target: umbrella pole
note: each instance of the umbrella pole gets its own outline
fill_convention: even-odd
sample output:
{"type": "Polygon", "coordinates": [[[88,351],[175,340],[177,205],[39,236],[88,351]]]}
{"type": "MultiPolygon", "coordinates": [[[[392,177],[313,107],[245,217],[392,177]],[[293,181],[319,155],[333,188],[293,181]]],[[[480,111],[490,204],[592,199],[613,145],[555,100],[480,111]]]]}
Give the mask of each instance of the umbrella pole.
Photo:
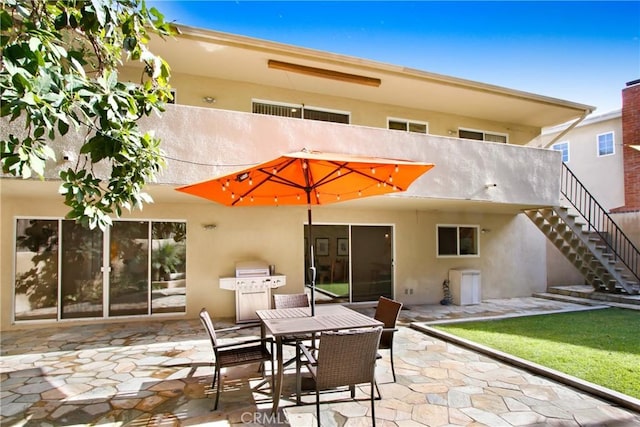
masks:
{"type": "Polygon", "coordinates": [[[310,297],[311,311],[311,315],[314,316],[315,314],[315,292],[316,272],[314,250],[314,246],[312,238],[313,235],[312,230],[312,217],[311,206],[309,203],[308,208],[308,223],[307,234],[309,245],[310,256],[309,261],[311,277],[311,293],[310,297]]]}

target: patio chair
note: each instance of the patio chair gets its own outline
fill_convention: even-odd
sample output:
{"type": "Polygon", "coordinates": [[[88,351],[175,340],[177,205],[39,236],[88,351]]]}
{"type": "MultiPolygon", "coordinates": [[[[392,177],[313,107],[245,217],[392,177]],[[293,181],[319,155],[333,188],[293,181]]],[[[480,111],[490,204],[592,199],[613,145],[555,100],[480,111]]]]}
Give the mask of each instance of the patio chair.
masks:
{"type": "Polygon", "coordinates": [[[310,306],[308,294],[304,293],[300,293],[298,294],[273,294],[274,307],[275,309],[294,308],[301,308],[310,306]]]}
{"type": "MultiPolygon", "coordinates": [[[[384,327],[380,341],[379,349],[385,350],[389,350],[390,355],[390,359],[394,383],[396,381],[396,377],[393,356],[393,340],[395,332],[397,331],[396,324],[401,309],[403,304],[397,301],[381,296],[380,295],[374,317],[375,319],[381,321],[384,325],[384,327]]],[[[379,353],[378,358],[382,357],[379,353]]]]}
{"type": "MultiPolygon", "coordinates": [[[[305,363],[315,383],[315,397],[317,423],[320,427],[320,391],[345,386],[349,386],[351,393],[351,398],[355,398],[355,385],[369,383],[371,388],[370,392],[372,425],[375,427],[375,409],[374,405],[375,369],[378,347],[383,327],[376,327],[344,331],[323,332],[320,336],[318,349],[316,355],[312,354],[305,345],[299,344],[299,348],[306,358],[305,363]]],[[[302,375],[299,370],[297,376],[302,375]]]]}
{"type": "Polygon", "coordinates": [[[219,344],[217,338],[213,323],[207,310],[204,308],[199,312],[200,319],[207,332],[210,339],[214,353],[215,369],[211,388],[215,388],[217,380],[217,391],[213,410],[217,410],[223,382],[221,373],[221,369],[224,368],[259,363],[264,377],[264,362],[271,362],[271,377],[272,385],[275,384],[273,356],[273,342],[272,338],[244,340],[226,344],[219,344]],[[270,348],[266,348],[268,343],[270,348]]]}
{"type": "MultiPolygon", "coordinates": [[[[309,296],[305,293],[300,293],[298,294],[273,294],[274,309],[297,308],[310,307],[309,296]]],[[[307,334],[300,336],[287,336],[282,338],[283,345],[297,346],[298,342],[312,340],[311,347],[314,347],[315,343],[314,336],[311,334],[307,334]]],[[[298,356],[296,356],[283,363],[283,368],[295,362],[298,356]]]]}

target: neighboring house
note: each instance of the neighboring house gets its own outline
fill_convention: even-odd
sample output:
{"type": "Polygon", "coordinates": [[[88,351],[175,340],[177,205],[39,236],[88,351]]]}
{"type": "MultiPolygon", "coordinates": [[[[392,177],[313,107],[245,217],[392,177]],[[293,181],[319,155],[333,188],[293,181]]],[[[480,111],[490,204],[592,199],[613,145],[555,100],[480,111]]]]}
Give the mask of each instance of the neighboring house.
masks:
{"type": "MultiPolygon", "coordinates": [[[[636,247],[640,247],[640,150],[640,81],[634,81],[627,84],[622,93],[623,109],[599,115],[593,115],[576,125],[569,123],[544,129],[540,137],[532,142],[532,146],[549,148],[561,152],[565,164],[593,198],[613,220],[636,247]]],[[[584,283],[585,279],[582,273],[563,257],[554,245],[548,242],[547,246],[548,286],[580,284],[584,283]]],[[[563,199],[560,204],[569,205],[568,201],[563,199]]]]}
{"type": "MultiPolygon", "coordinates": [[[[306,207],[229,208],[175,191],[176,187],[228,173],[301,149],[433,162],[435,166],[404,193],[314,207],[314,236],[321,239],[326,251],[318,255],[320,299],[369,303],[382,293],[410,304],[437,303],[443,299],[443,283],[453,268],[480,270],[479,292],[483,299],[527,296],[547,288],[545,238],[522,210],[560,205],[561,153],[527,146],[544,128],[567,122],[578,123],[593,111],[591,106],[403,67],[211,31],[183,27],[177,40],[153,41],[151,47],[171,64],[175,101],[162,116],[146,119],[143,126],[161,136],[168,166],[148,190],[156,202],[117,220],[107,232],[85,230],[63,219],[67,209],[57,191],[57,172],[77,159],[79,135],[57,141],[58,164],[51,164],[45,181],[16,179],[5,176],[0,180],[1,228],[1,329],[22,328],[37,322],[143,318],[174,315],[195,318],[203,306],[218,318],[235,316],[235,293],[220,288],[218,278],[235,275],[235,262],[262,259],[276,266],[277,273],[286,276],[286,285],[273,292],[292,293],[304,291],[306,207]]],[[[139,81],[140,69],[124,68],[120,78],[139,81]]],[[[18,131],[18,123],[2,129],[18,131]]]]}

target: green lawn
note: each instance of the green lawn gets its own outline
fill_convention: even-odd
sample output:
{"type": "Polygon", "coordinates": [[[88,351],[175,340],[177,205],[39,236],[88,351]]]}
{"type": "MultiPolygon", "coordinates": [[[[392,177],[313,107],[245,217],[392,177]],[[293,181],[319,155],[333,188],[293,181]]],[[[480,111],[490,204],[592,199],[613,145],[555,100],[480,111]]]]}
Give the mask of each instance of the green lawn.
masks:
{"type": "Polygon", "coordinates": [[[327,284],[316,284],[316,288],[320,290],[325,292],[334,297],[344,297],[349,295],[349,283],[329,283],[327,284]]]}
{"type": "Polygon", "coordinates": [[[466,339],[510,354],[636,398],[640,398],[640,311],[613,308],[566,313],[520,317],[498,320],[469,322],[434,326],[432,327],[466,339]]]}

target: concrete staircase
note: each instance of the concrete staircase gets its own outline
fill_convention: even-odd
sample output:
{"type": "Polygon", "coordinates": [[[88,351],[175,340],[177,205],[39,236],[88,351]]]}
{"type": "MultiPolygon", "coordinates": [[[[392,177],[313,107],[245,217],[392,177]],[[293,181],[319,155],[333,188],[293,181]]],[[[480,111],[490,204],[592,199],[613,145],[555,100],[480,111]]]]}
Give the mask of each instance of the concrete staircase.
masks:
{"type": "Polygon", "coordinates": [[[558,286],[550,287],[547,292],[533,293],[534,297],[542,298],[591,306],[597,306],[608,305],[631,309],[640,310],[640,295],[615,294],[599,292],[587,285],[579,286],[558,286]]]}
{"type": "Polygon", "coordinates": [[[635,277],[620,260],[600,234],[590,230],[581,220],[581,216],[565,207],[547,207],[545,208],[526,210],[525,213],[570,262],[581,272],[585,279],[586,283],[592,287],[594,291],[617,294],[635,295],[640,293],[640,284],[635,277]]]}

